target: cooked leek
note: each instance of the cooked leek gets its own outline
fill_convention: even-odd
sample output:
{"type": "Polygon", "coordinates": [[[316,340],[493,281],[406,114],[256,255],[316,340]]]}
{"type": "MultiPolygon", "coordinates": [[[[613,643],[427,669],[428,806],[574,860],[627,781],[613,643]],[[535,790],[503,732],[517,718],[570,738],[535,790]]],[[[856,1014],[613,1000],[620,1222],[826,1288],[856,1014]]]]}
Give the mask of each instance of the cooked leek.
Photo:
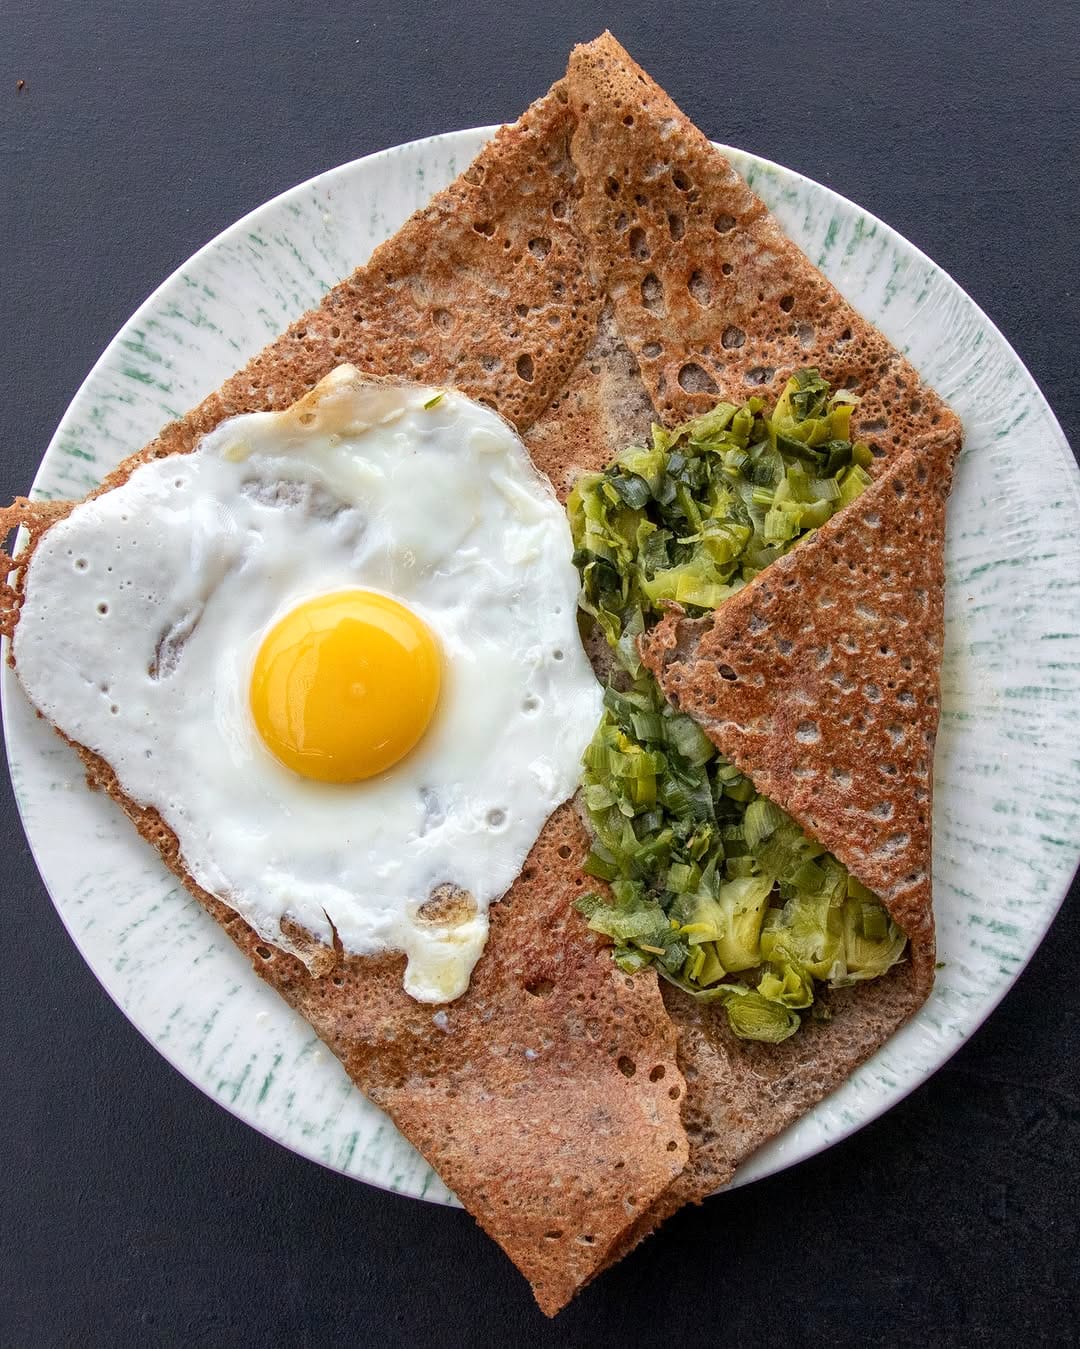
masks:
{"type": "Polygon", "coordinates": [[[669,705],[639,659],[636,641],[666,599],[701,613],[717,607],[772,561],[850,501],[869,483],[870,450],[848,439],[853,400],[807,369],[793,376],[770,418],[757,397],[738,408],[728,402],[673,430],[653,426],[650,446],[626,449],[605,472],[580,478],[568,502],[583,609],[597,620],[621,670],[605,697],[604,716],[584,757],[583,794],[595,840],[584,870],[612,887],[611,901],[589,894],[577,902],[593,929],[611,939],[618,966],[631,973],[651,965],[690,996],[722,1002],[736,1036],[778,1042],[799,1029],[799,1012],[814,1005],[815,980],[840,985],[877,976],[901,958],[906,941],[874,896],[718,752],[699,725],[669,705]]]}

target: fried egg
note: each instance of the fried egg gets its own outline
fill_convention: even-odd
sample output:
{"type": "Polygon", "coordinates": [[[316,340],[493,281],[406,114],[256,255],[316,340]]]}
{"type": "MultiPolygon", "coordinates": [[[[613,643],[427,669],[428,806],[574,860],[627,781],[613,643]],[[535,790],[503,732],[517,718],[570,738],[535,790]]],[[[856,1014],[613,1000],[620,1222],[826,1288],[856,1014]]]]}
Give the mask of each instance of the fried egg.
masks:
{"type": "Polygon", "coordinates": [[[489,905],[509,889],[549,814],[576,790],[580,758],[601,712],[601,693],[579,641],[571,538],[563,510],[513,430],[492,411],[453,391],[373,384],[345,365],[285,412],[246,414],[222,423],[191,453],[147,461],[123,485],[80,504],[45,534],[32,557],[13,648],[19,677],[36,707],[64,733],[107,759],[128,797],[158,811],[177,837],[184,866],[199,885],[231,906],[264,940],[313,962],[311,939],[355,954],[406,953],[405,991],[422,1002],[448,1001],[462,994],[486,940],[489,905]]]}

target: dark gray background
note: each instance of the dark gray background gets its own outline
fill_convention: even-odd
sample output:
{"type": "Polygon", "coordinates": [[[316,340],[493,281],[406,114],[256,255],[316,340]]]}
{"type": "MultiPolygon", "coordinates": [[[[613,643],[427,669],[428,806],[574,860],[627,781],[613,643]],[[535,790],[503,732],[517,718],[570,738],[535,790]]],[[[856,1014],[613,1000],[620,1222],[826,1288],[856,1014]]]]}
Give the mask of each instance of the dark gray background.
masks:
{"type": "MultiPolygon", "coordinates": [[[[796,1170],[680,1215],[549,1326],[535,1309],[524,1283],[466,1215],[387,1195],[308,1164],[257,1135],[186,1084],[132,1029],[97,985],[62,930],[30,857],[4,780],[0,1015],[0,1342],[10,1345],[315,1343],[402,1344],[917,1343],[1076,1342],[1080,1123],[1076,903],[1069,904],[1001,1009],[935,1078],[878,1123],[796,1170]]],[[[141,300],[194,250],[250,208],[312,174],[382,147],[439,131],[512,119],[562,71],[569,46],[609,26],[706,132],[826,182],[894,225],[951,273],[1003,328],[1078,444],[1077,285],[1080,8],[1073,3],[875,3],[841,0],[810,5],[633,3],[375,4],[5,0],[0,6],[0,497],[26,490],[58,419],[101,349],[141,300]]]]}

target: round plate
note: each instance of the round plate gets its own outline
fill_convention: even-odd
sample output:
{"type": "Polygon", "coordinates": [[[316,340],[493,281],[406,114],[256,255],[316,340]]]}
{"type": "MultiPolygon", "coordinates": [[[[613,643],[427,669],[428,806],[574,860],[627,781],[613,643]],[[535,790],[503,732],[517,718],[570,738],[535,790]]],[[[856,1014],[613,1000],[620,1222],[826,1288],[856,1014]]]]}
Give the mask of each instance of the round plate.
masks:
{"type": "MultiPolygon", "coordinates": [[[[950,507],[942,716],[936,761],[934,888],[942,966],[932,996],[920,1013],[843,1086],[740,1168],[735,1184],[769,1175],[826,1147],[882,1113],[940,1066],[1000,1000],[1038,944],[1066,891],[1080,852],[1080,765],[1075,754],[1080,718],[1080,478],[1060,428],[1028,372],[988,319],[948,276],[894,231],[826,188],[764,160],[725,150],[791,235],[859,310],[879,326],[964,419],[966,439],[950,507]]],[[[367,1102],[308,1025],[262,983],[224,934],[166,871],[109,800],[86,789],[77,759],[34,714],[6,665],[2,692],[11,776],[25,828],[45,883],[69,932],[101,983],[135,1025],[188,1079],[243,1120],[299,1153],[366,1182],[450,1204],[454,1198],[381,1112],[367,1102]]],[[[494,128],[457,132],[399,146],[321,175],[258,208],[197,253],[149,298],[110,344],[70,406],[43,460],[33,491],[40,497],[80,497],[117,463],[207,394],[319,298],[470,161],[494,128]]]]}

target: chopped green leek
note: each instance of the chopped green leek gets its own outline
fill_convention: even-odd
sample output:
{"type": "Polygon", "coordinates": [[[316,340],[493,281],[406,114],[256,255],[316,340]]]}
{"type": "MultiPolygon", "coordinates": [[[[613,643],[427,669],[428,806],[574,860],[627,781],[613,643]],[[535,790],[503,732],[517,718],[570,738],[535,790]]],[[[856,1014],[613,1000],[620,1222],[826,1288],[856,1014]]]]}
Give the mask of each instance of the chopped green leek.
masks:
{"type": "Polygon", "coordinates": [[[796,1011],[740,984],[726,985],[725,1004],[729,1022],[734,1033],[738,1038],[776,1043],[782,1042],[797,1032],[801,1024],[801,1019],[796,1011]]]}
{"type": "Polygon", "coordinates": [[[848,899],[844,906],[844,931],[845,973],[833,982],[844,984],[875,978],[886,972],[900,958],[906,943],[905,936],[876,901],[867,902],[859,899],[848,899]]]}
{"type": "Polygon", "coordinates": [[[852,403],[849,394],[830,395],[828,384],[812,369],[795,373],[770,418],[757,397],[738,409],[728,402],[673,430],[653,426],[651,447],[629,447],[602,473],[583,475],[570,495],[568,507],[582,583],[582,607],[595,617],[613,646],[628,655],[618,642],[629,626],[641,624],[670,600],[697,611],[712,610],[862,491],[870,480],[865,468],[873,461],[867,446],[848,440],[852,403]]]}
{"type": "Polygon", "coordinates": [[[760,934],[769,898],[774,886],[774,878],[768,875],[757,875],[730,880],[720,888],[720,898],[724,920],[714,937],[718,958],[729,973],[750,969],[760,963],[760,934]]]}
{"type": "Polygon", "coordinates": [[[814,1004],[816,980],[836,987],[882,974],[902,956],[907,941],[876,898],[718,751],[697,723],[668,704],[640,660],[636,641],[668,599],[701,613],[719,606],[757,573],[849,502],[868,484],[869,448],[848,438],[853,399],[807,369],[793,375],[770,418],[757,397],[738,408],[728,402],[673,430],[653,426],[651,446],[626,449],[605,472],[580,478],[568,502],[583,609],[597,621],[615,655],[617,674],[606,694],[604,716],[584,756],[583,795],[595,840],[584,871],[610,886],[611,899],[590,893],[576,902],[592,929],[612,939],[614,960],[630,974],[653,964],[663,977],[697,999],[721,1001],[736,1036],[776,1043],[797,1031],[802,1010],[823,1017],[828,1009],[814,1004]]]}
{"type": "Polygon", "coordinates": [[[756,989],[763,997],[793,1009],[806,1009],[814,1003],[813,979],[797,962],[791,961],[780,964],[772,963],[767,966],[756,989]]]}

